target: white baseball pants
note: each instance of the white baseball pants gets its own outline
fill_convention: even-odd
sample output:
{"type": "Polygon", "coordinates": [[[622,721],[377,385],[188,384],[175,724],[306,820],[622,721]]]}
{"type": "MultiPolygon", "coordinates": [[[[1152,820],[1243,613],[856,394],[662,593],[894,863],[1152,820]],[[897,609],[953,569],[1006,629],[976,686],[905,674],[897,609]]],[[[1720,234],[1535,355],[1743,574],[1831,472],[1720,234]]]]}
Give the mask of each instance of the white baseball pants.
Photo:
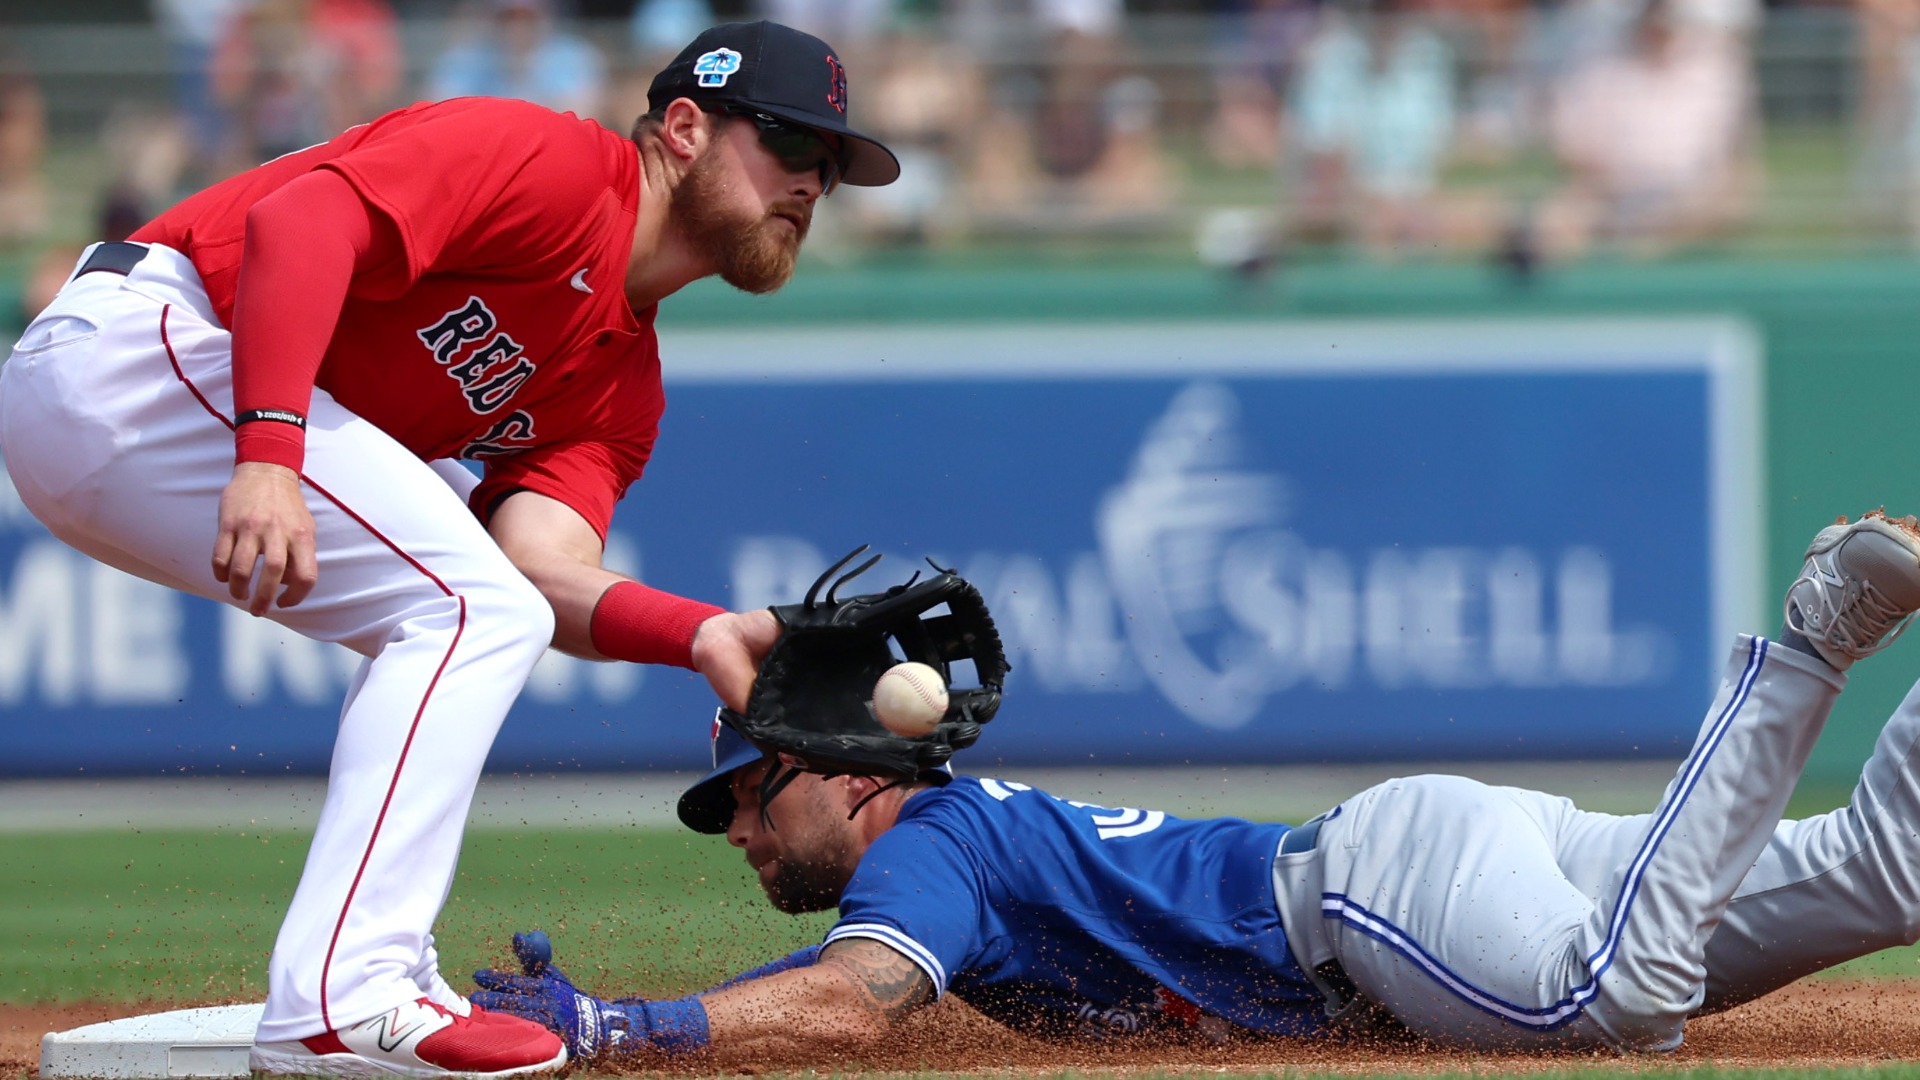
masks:
{"type": "MultiPolygon", "coordinates": [[[[273,951],[260,1041],[295,1040],[350,1025],[426,994],[463,1013],[467,1006],[438,975],[430,930],[450,888],[469,805],[488,749],[531,669],[552,640],[554,616],[546,600],[506,558],[463,502],[469,482],[458,465],[430,466],[317,390],[309,419],[304,486],[317,529],[319,584],[301,604],[267,616],[310,638],[344,644],[365,656],[342,709],[326,797],[306,865],[273,951]]],[[[128,276],[98,271],[72,280],[26,332],[0,375],[0,449],[24,504],[64,542],[119,569],[191,594],[233,602],[210,569],[219,498],[233,468],[230,336],[214,316],[199,278],[183,254],[157,245],[128,276]]]]}
{"type": "MultiPolygon", "coordinates": [[[[1759,638],[1742,637],[1695,744],[1653,814],[1623,817],[1579,811],[1565,798],[1453,777],[1427,776],[1388,781],[1344,802],[1324,824],[1313,850],[1278,857],[1275,872],[1294,952],[1308,968],[1334,958],[1365,997],[1384,1006],[1415,1032],[1447,1044],[1494,1049],[1609,1047],[1622,1050],[1666,1050],[1681,1044],[1686,1019],[1700,1010],[1710,977],[1716,931],[1762,853],[1780,847],[1780,815],[1845,678],[1819,660],[1759,638]]],[[[1752,953],[1782,930],[1746,901],[1752,953]]],[[[1754,955],[1744,967],[1762,969],[1766,958],[1754,955]]]]}

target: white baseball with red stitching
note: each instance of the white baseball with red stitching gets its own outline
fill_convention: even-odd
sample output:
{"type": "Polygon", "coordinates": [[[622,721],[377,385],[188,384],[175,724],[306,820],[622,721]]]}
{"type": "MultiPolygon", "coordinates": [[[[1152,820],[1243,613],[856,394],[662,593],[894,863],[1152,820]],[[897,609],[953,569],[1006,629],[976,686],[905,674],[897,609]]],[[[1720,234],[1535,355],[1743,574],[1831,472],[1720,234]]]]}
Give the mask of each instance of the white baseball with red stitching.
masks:
{"type": "Polygon", "coordinates": [[[931,733],[946,713],[949,701],[947,688],[940,674],[930,665],[917,662],[905,662],[888,669],[876,683],[873,700],[876,719],[891,732],[906,737],[921,737],[931,733]]]}

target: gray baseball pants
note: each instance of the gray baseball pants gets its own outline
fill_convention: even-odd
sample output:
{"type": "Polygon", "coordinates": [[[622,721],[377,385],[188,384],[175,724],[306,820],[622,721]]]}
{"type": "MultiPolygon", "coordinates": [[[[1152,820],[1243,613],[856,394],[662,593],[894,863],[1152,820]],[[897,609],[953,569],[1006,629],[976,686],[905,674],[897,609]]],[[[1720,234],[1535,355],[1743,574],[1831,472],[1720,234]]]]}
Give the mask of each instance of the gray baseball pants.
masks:
{"type": "Polygon", "coordinates": [[[1786,824],[1780,816],[1845,678],[1817,659],[1760,638],[1741,637],[1696,741],[1652,814],[1623,816],[1581,811],[1565,798],[1444,775],[1390,780],[1360,793],[1329,813],[1314,847],[1275,860],[1282,914],[1297,956],[1309,970],[1333,960],[1363,997],[1383,1006],[1414,1032],[1447,1044],[1486,1048],[1665,1050],[1680,1045],[1689,1016],[1757,996],[1824,966],[1916,938],[1913,896],[1920,890],[1920,791],[1911,754],[1920,736],[1920,692],[1910,697],[1890,721],[1849,808],[1786,824]]]}

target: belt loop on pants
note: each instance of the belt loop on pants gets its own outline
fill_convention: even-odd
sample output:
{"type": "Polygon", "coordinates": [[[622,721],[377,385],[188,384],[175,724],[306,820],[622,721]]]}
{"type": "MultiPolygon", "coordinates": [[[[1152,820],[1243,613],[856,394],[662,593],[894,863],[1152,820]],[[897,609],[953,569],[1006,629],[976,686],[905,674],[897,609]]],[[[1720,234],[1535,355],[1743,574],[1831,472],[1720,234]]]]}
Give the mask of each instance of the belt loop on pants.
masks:
{"type": "Polygon", "coordinates": [[[1334,809],[1315,817],[1288,831],[1282,838],[1278,851],[1279,855],[1288,855],[1311,850],[1316,847],[1320,831],[1325,822],[1338,815],[1342,808],[1337,805],[1334,809]]]}
{"type": "MultiPolygon", "coordinates": [[[[1358,989],[1337,959],[1330,958],[1312,968],[1312,976],[1323,992],[1329,995],[1328,1015],[1336,1020],[1349,1017],[1361,999],[1358,989]]],[[[1317,816],[1288,831],[1282,838],[1278,851],[1279,855],[1284,856],[1310,851],[1316,847],[1323,825],[1341,812],[1342,807],[1337,806],[1332,810],[1317,816]]]]}
{"type": "Polygon", "coordinates": [[[124,276],[130,273],[146,256],[149,249],[147,245],[123,241],[107,241],[96,245],[74,275],[75,279],[86,274],[101,271],[114,273],[124,276]]]}

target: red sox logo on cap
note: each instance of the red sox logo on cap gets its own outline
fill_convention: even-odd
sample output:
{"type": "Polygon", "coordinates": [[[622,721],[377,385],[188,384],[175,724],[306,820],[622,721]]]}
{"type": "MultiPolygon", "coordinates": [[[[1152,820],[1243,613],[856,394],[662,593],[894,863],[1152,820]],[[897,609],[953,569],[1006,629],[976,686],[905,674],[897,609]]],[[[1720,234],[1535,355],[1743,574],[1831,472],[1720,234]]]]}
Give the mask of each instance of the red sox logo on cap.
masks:
{"type": "Polygon", "coordinates": [[[830,105],[839,113],[843,115],[847,112],[847,74],[844,66],[835,55],[829,52],[826,57],[830,78],[827,98],[830,105]]]}
{"type": "Polygon", "coordinates": [[[718,24],[700,33],[648,84],[648,108],[661,111],[680,98],[689,98],[704,110],[756,116],[819,133],[840,152],[841,181],[857,186],[880,186],[893,182],[901,174],[898,160],[883,144],[849,127],[849,72],[827,42],[779,23],[764,20],[718,24]]]}

